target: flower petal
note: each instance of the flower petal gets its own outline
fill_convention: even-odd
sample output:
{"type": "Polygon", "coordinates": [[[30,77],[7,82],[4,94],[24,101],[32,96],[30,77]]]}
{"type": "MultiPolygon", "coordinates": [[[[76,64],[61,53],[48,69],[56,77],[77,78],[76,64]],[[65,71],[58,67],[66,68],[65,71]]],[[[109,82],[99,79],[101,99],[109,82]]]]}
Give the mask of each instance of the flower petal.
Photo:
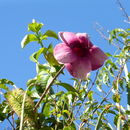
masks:
{"type": "Polygon", "coordinates": [[[59,35],[62,41],[66,43],[68,46],[72,47],[76,44],[80,42],[79,41],[75,33],[69,32],[59,32],[59,35]]]}
{"type": "Polygon", "coordinates": [[[77,33],[76,35],[82,45],[86,47],[92,47],[93,45],[89,39],[89,36],[85,33],[77,33]]]}
{"type": "Polygon", "coordinates": [[[89,52],[88,56],[91,62],[92,68],[92,70],[95,70],[101,67],[106,59],[107,59],[107,57],[103,51],[99,48],[95,46],[93,46],[90,50],[89,48],[89,52]]]}
{"type": "Polygon", "coordinates": [[[69,47],[64,43],[60,43],[62,44],[57,44],[54,49],[54,56],[56,59],[57,60],[61,63],[70,63],[75,61],[77,57],[72,51],[70,47],[69,47]]]}
{"type": "Polygon", "coordinates": [[[81,59],[74,61],[76,62],[70,63],[65,64],[66,69],[70,72],[71,75],[77,78],[81,79],[85,79],[87,76],[87,75],[91,70],[91,63],[89,59],[87,58],[81,58],[83,59],[79,58],[81,59]]]}

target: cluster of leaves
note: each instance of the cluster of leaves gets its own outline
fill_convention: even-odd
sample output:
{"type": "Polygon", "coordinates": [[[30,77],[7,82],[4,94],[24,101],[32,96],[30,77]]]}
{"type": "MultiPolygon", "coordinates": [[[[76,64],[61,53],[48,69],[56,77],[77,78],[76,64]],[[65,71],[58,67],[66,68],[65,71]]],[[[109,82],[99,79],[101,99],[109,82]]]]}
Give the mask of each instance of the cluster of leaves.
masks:
{"type": "MultiPolygon", "coordinates": [[[[130,54],[130,43],[129,45],[130,39],[130,29],[126,29],[126,30],[118,28],[116,28],[110,32],[109,39],[109,43],[116,47],[115,53],[113,55],[109,53],[106,54],[110,57],[109,58],[104,65],[105,66],[101,69],[96,81],[96,86],[99,91],[103,94],[103,93],[106,95],[103,100],[104,100],[105,105],[106,103],[109,104],[111,106],[107,112],[108,115],[115,115],[113,116],[113,122],[117,129],[129,129],[130,127],[130,119],[129,114],[130,110],[129,105],[130,107],[130,102],[129,98],[130,92],[130,73],[128,72],[128,68],[127,63],[129,66],[129,61],[130,57],[129,52],[130,54]],[[109,88],[108,92],[105,92],[103,88],[101,88],[105,86],[109,88]],[[107,99],[108,95],[110,99],[108,101],[107,99]],[[109,95],[110,93],[110,97],[109,95]]],[[[112,124],[111,130],[114,126],[112,124]]],[[[107,121],[110,123],[110,120],[107,121]]],[[[100,108],[102,106],[101,104],[100,108]]]]}
{"type": "Polygon", "coordinates": [[[96,129],[94,130],[103,129],[108,129],[112,130],[114,127],[118,129],[122,128],[126,130],[130,128],[130,107],[126,108],[125,104],[122,102],[124,97],[127,96],[127,105],[130,106],[130,73],[129,73],[126,65],[130,57],[129,53],[130,49],[129,41],[130,43],[130,29],[122,30],[124,29],[115,29],[110,32],[109,42],[116,47],[116,51],[114,55],[107,53],[109,57],[102,69],[98,70],[95,74],[95,78],[91,80],[91,75],[85,80],[71,79],[74,83],[73,85],[66,83],[57,78],[60,74],[64,75],[63,68],[64,70],[64,66],[58,63],[55,59],[53,55],[53,47],[51,43],[46,47],[43,43],[50,37],[57,39],[59,38],[56,33],[48,29],[44,34],[41,30],[44,24],[36,22],[34,19],[33,22],[28,25],[28,30],[31,31],[31,34],[27,34],[23,39],[21,43],[22,49],[31,42],[36,42],[41,46],[39,50],[35,52],[30,56],[30,60],[36,64],[36,75],[34,78],[27,81],[27,89],[25,90],[16,87],[13,82],[6,79],[0,79],[0,85],[1,93],[5,99],[1,102],[0,107],[0,121],[8,120],[14,130],[20,129],[35,130],[74,130],[79,129],[83,130],[96,129]],[[39,61],[40,56],[44,57],[45,64],[43,64],[39,61]],[[15,89],[9,91],[9,86],[13,85],[15,89]],[[109,118],[113,114],[113,121],[109,118]],[[127,91],[127,95],[123,94],[127,91]]]}

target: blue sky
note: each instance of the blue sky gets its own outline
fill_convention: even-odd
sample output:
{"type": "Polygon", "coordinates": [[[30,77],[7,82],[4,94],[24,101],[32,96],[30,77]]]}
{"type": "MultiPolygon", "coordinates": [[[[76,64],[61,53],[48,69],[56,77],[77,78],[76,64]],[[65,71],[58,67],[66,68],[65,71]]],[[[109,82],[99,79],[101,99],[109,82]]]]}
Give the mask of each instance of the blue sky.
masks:
{"type": "MultiPolygon", "coordinates": [[[[130,25],[126,23],[125,24],[123,14],[120,10],[118,5],[115,0],[20,0],[0,0],[0,58],[0,78],[6,78],[11,80],[19,87],[25,88],[27,80],[34,77],[36,73],[35,70],[35,64],[29,60],[29,56],[35,51],[38,50],[39,46],[33,43],[29,45],[23,49],[21,49],[20,43],[22,39],[27,32],[27,24],[31,22],[33,18],[34,19],[45,24],[43,31],[49,29],[53,30],[57,32],[62,31],[81,32],[85,32],[89,34],[91,38],[92,42],[98,46],[106,52],[112,52],[112,46],[108,45],[108,42],[104,40],[100,35],[95,29],[95,23],[97,22],[101,25],[107,30],[111,30],[118,27],[126,28],[130,25]]],[[[130,1],[126,0],[121,0],[122,3],[126,9],[129,15],[130,11],[129,4],[130,6],[130,1]]],[[[60,41],[56,41],[52,39],[51,40],[55,46],[60,41]]]]}
{"type": "MultiPolygon", "coordinates": [[[[45,30],[51,29],[57,32],[60,31],[84,32],[87,32],[90,36],[92,41],[106,52],[111,51],[112,47],[108,45],[107,41],[103,40],[94,27],[96,22],[100,24],[106,29],[110,30],[119,27],[127,27],[130,25],[123,22],[124,18],[122,13],[119,8],[115,0],[57,0],[23,0],[19,1],[15,0],[0,0],[0,14],[1,18],[0,23],[0,38],[1,36],[0,43],[1,47],[0,48],[0,57],[1,61],[0,66],[0,78],[7,78],[15,82],[17,86],[21,87],[25,87],[25,84],[28,79],[35,76],[35,64],[29,61],[29,57],[32,53],[38,49],[38,45],[35,44],[29,45],[24,49],[21,49],[20,44],[22,39],[27,32],[27,24],[31,22],[33,18],[45,24],[45,30]]],[[[130,11],[129,4],[130,6],[130,1],[124,0],[123,1],[124,6],[129,14],[130,11]]],[[[54,41],[54,43],[52,38],[54,45],[60,41],[54,41]]]]}

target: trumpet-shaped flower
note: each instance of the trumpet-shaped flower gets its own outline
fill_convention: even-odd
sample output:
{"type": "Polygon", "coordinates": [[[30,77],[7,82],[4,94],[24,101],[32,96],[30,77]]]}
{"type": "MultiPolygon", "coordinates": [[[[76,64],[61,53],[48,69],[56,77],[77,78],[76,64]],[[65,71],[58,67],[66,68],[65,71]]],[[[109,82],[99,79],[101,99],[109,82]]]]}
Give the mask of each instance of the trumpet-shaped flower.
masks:
{"type": "Polygon", "coordinates": [[[107,59],[107,57],[103,51],[101,49],[94,45],[92,43],[89,39],[87,34],[85,33],[80,33],[64,32],[60,32],[59,35],[62,41],[62,43],[56,45],[54,49],[54,55],[58,62],[64,64],[66,68],[70,73],[73,76],[80,79],[85,79],[87,75],[89,72],[97,69],[101,67],[106,59],[107,59]]]}

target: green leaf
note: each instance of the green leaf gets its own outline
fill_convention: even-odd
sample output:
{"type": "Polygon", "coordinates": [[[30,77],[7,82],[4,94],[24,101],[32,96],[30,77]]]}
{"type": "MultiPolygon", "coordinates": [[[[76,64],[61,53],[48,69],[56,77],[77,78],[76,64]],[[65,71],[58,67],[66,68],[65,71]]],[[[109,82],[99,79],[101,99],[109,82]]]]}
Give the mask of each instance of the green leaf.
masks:
{"type": "Polygon", "coordinates": [[[130,130],[130,121],[126,121],[128,122],[125,122],[122,128],[122,130],[130,130]]]}
{"type": "Polygon", "coordinates": [[[130,31],[130,28],[127,28],[126,31],[130,31]]]}
{"type": "Polygon", "coordinates": [[[54,53],[50,53],[50,52],[46,54],[45,57],[47,61],[48,61],[50,65],[54,66],[55,65],[59,65],[58,61],[56,60],[53,54],[54,53]]]}
{"type": "Polygon", "coordinates": [[[48,52],[53,53],[53,45],[51,44],[50,43],[47,49],[48,52]]]}
{"type": "Polygon", "coordinates": [[[31,97],[35,98],[36,99],[40,99],[41,98],[36,90],[33,90],[29,92],[28,90],[28,93],[31,93],[31,97]]]}
{"type": "Polygon", "coordinates": [[[49,73],[50,67],[46,64],[36,64],[36,70],[39,75],[44,74],[48,74],[49,73]]]}
{"type": "Polygon", "coordinates": [[[7,90],[8,92],[9,89],[6,85],[2,84],[0,84],[0,88],[3,89],[7,90]]]}
{"type": "Polygon", "coordinates": [[[77,91],[74,87],[67,83],[57,83],[57,85],[59,85],[65,88],[66,90],[74,92],[78,92],[77,91]]]}
{"type": "Polygon", "coordinates": [[[109,39],[110,44],[115,38],[117,41],[118,36],[124,37],[123,38],[127,36],[128,33],[123,29],[119,28],[115,28],[117,29],[114,29],[110,32],[109,39]]]}
{"type": "Polygon", "coordinates": [[[27,95],[25,96],[26,93],[22,90],[20,89],[15,89],[11,91],[9,91],[6,95],[6,96],[8,103],[10,106],[18,116],[20,118],[21,116],[22,118],[21,113],[23,110],[23,108],[22,107],[24,98],[25,98],[24,105],[24,117],[23,115],[24,119],[24,123],[28,125],[29,126],[35,127],[36,123],[35,125],[36,121],[37,123],[36,114],[33,109],[35,105],[32,99],[27,95]]]}
{"type": "Polygon", "coordinates": [[[53,54],[53,47],[51,43],[48,47],[49,48],[46,48],[45,52],[44,50],[44,55],[46,59],[49,63],[50,65],[54,66],[55,65],[59,65],[58,61],[56,60],[53,54]]]}
{"type": "Polygon", "coordinates": [[[38,130],[54,130],[52,127],[44,126],[40,129],[38,130]]]}
{"type": "Polygon", "coordinates": [[[47,117],[51,116],[50,115],[50,106],[51,108],[49,101],[47,104],[46,102],[43,110],[43,114],[47,117]]]}
{"type": "Polygon", "coordinates": [[[106,54],[108,57],[112,57],[113,55],[107,52],[106,54]]]}
{"type": "MultiPolygon", "coordinates": [[[[52,76],[47,76],[49,77],[47,82],[46,85],[47,86],[52,82],[53,78],[52,76]]],[[[55,79],[55,81],[56,81],[56,80],[55,79]]]]}
{"type": "Polygon", "coordinates": [[[107,110],[107,113],[110,113],[114,115],[118,115],[117,114],[114,110],[107,110]]]}
{"type": "Polygon", "coordinates": [[[0,104],[0,122],[4,121],[6,118],[6,113],[4,113],[4,110],[6,106],[4,104],[0,104]]]}
{"type": "Polygon", "coordinates": [[[29,35],[25,35],[25,36],[21,42],[21,47],[23,48],[29,43],[33,41],[38,41],[37,37],[33,34],[27,34],[29,35]]]}
{"type": "Polygon", "coordinates": [[[4,114],[0,112],[0,122],[4,121],[6,118],[6,114],[4,114]]]}
{"type": "Polygon", "coordinates": [[[0,79],[0,88],[3,89],[7,90],[8,92],[9,89],[6,85],[6,84],[14,86],[13,85],[15,84],[13,82],[7,79],[0,79]]]}
{"type": "Polygon", "coordinates": [[[52,30],[48,30],[43,34],[42,39],[42,40],[47,38],[48,37],[52,37],[56,39],[59,39],[57,34],[53,31],[52,30]]]}
{"type": "Polygon", "coordinates": [[[105,113],[106,109],[107,108],[103,109],[103,110],[100,114],[98,118],[97,125],[96,123],[95,130],[99,130],[99,129],[102,125],[102,120],[101,120],[104,113],[105,113]]]}
{"type": "Polygon", "coordinates": [[[128,115],[130,115],[130,111],[128,110],[127,110],[124,112],[128,115]]]}
{"type": "MultiPolygon", "coordinates": [[[[50,80],[52,80],[50,75],[37,75],[35,84],[36,88],[36,89],[39,95],[40,94],[44,92],[42,91],[44,91],[46,86],[47,86],[48,82],[50,82],[50,80]]],[[[54,92],[52,88],[50,88],[50,94],[54,94],[54,92]]]]}
{"type": "Polygon", "coordinates": [[[35,85],[36,81],[36,77],[35,79],[31,79],[26,82],[28,83],[26,83],[29,88],[35,85]]]}
{"type": "Polygon", "coordinates": [[[76,130],[75,126],[73,125],[69,126],[66,126],[62,129],[65,130],[76,130]]]}
{"type": "Polygon", "coordinates": [[[13,85],[15,84],[11,81],[7,79],[0,79],[0,84],[6,84],[13,85]]]}
{"type": "Polygon", "coordinates": [[[119,103],[120,101],[120,94],[114,94],[112,98],[114,102],[119,103]]]}
{"type": "Polygon", "coordinates": [[[87,96],[90,101],[94,100],[93,99],[93,91],[89,91],[88,95],[87,96]]]}
{"type": "Polygon", "coordinates": [[[66,110],[64,110],[62,111],[63,115],[65,113],[68,115],[70,115],[70,111],[66,110]]]}
{"type": "Polygon", "coordinates": [[[30,56],[30,60],[36,63],[40,63],[38,61],[39,56],[44,52],[45,48],[40,48],[39,50],[35,52],[30,56]]]}
{"type": "Polygon", "coordinates": [[[116,115],[114,118],[114,123],[117,127],[117,123],[119,116],[119,115],[116,115]]]}
{"type": "Polygon", "coordinates": [[[126,39],[125,42],[127,44],[129,44],[130,43],[130,39],[126,39]]]}
{"type": "MultiPolygon", "coordinates": [[[[125,51],[130,51],[130,45],[128,45],[128,46],[124,47],[124,49],[125,51]]],[[[130,40],[130,39],[129,39],[130,40]]],[[[129,41],[130,42],[130,41],[129,41]]]]}
{"type": "Polygon", "coordinates": [[[44,24],[43,23],[39,23],[34,20],[33,21],[31,24],[28,24],[28,30],[31,31],[38,33],[44,24]]]}

